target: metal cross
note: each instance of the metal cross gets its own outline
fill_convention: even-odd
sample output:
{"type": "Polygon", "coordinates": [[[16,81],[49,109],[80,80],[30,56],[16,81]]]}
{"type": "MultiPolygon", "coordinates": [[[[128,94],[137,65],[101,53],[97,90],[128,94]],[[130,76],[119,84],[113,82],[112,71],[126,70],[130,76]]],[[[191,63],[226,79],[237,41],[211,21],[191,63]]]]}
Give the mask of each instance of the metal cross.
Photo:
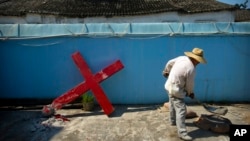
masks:
{"type": "Polygon", "coordinates": [[[85,79],[85,81],[79,84],[67,92],[63,94],[54,100],[51,105],[48,105],[44,106],[42,111],[45,115],[49,115],[53,114],[54,110],[62,109],[63,105],[64,105],[69,103],[76,99],[89,90],[91,90],[93,93],[98,103],[99,103],[103,110],[106,115],[110,115],[114,110],[113,106],[112,105],[105,94],[99,83],[106,79],[120,70],[124,68],[124,67],[120,60],[117,61],[105,68],[99,72],[97,74],[93,75],[90,69],[85,61],[81,55],[80,52],[77,52],[72,55],[72,57],[75,63],[80,70],[81,73],[85,79]]]}

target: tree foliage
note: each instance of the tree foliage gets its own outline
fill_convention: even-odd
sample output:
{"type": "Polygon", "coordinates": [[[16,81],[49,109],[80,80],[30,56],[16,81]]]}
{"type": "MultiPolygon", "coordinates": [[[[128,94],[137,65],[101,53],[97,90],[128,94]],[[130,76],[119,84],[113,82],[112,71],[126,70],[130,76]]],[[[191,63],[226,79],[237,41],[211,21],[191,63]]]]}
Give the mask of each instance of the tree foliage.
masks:
{"type": "Polygon", "coordinates": [[[248,0],[247,0],[243,3],[239,4],[235,4],[235,7],[238,9],[247,9],[247,6],[248,0]]]}

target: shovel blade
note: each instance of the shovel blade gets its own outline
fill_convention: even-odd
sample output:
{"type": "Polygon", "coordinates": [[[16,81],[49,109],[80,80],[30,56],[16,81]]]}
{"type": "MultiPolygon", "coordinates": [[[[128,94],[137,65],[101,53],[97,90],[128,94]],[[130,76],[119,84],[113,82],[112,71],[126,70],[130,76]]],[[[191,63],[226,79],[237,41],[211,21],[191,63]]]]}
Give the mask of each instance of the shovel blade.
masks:
{"type": "Polygon", "coordinates": [[[228,111],[229,110],[225,107],[218,106],[214,106],[206,104],[203,104],[203,107],[209,112],[214,113],[220,115],[225,115],[228,111]]]}

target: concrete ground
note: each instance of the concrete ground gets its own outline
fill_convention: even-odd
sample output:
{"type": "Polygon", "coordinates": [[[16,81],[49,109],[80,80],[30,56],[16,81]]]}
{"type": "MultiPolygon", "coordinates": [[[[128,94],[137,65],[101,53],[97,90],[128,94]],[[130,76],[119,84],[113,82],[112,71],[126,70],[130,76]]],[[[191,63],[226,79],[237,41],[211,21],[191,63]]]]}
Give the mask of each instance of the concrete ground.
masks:
{"type": "MultiPolygon", "coordinates": [[[[37,108],[34,109],[25,107],[16,107],[15,109],[7,107],[1,107],[0,114],[0,141],[177,141],[181,140],[177,136],[177,131],[176,126],[170,126],[168,122],[168,111],[160,111],[159,108],[163,105],[114,105],[116,110],[110,117],[106,116],[102,111],[100,107],[96,105],[94,111],[90,112],[83,111],[80,107],[73,107],[75,108],[66,107],[57,111],[56,114],[60,114],[69,120],[69,121],[53,117],[46,118],[42,116],[41,109],[37,108]]],[[[186,119],[186,123],[189,134],[197,141],[229,141],[229,136],[226,134],[222,134],[214,133],[210,131],[201,129],[194,125],[193,122],[196,118],[186,119]]],[[[250,104],[231,104],[229,105],[222,105],[228,108],[228,112],[224,117],[229,119],[234,124],[250,124],[250,104]]],[[[201,105],[188,105],[188,108],[196,112],[199,117],[202,114],[210,114],[201,105]]]]}

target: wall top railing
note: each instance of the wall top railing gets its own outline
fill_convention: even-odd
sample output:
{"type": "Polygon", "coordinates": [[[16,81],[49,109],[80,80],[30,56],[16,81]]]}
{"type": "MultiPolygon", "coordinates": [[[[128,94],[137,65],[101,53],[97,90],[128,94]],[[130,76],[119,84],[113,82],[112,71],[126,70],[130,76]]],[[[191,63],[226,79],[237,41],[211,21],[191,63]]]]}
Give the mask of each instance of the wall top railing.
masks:
{"type": "Polygon", "coordinates": [[[53,37],[62,36],[85,36],[94,37],[99,36],[116,37],[131,36],[129,35],[136,36],[152,35],[163,36],[167,36],[182,35],[186,36],[191,35],[206,35],[221,34],[226,35],[241,34],[245,34],[250,35],[250,22],[243,22],[237,23],[233,22],[221,22],[219,23],[97,23],[75,24],[0,24],[0,39],[12,39],[35,38],[53,37]]]}

